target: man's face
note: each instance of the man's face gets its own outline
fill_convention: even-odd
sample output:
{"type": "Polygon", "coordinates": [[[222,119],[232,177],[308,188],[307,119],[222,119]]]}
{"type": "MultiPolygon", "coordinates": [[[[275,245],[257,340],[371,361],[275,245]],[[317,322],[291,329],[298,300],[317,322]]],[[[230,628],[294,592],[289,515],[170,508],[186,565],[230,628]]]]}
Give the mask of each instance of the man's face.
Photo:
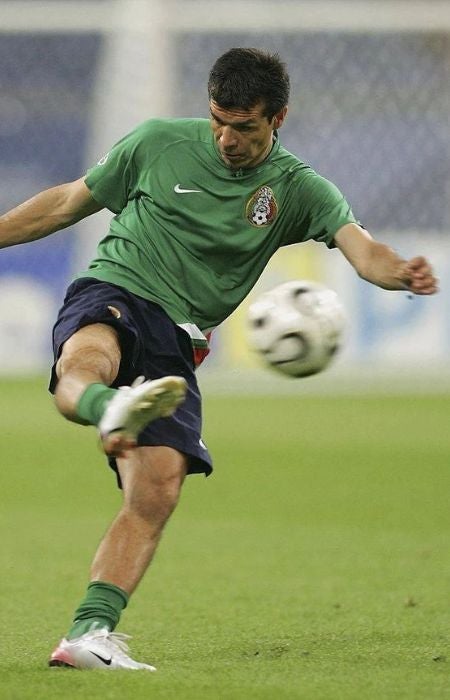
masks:
{"type": "Polygon", "coordinates": [[[270,121],[263,114],[263,105],[259,104],[249,110],[235,109],[223,109],[212,99],[210,103],[211,126],[220,154],[227,166],[233,169],[248,168],[256,166],[266,158],[272,147],[274,129],[279,129],[287,113],[287,106],[270,121]]]}

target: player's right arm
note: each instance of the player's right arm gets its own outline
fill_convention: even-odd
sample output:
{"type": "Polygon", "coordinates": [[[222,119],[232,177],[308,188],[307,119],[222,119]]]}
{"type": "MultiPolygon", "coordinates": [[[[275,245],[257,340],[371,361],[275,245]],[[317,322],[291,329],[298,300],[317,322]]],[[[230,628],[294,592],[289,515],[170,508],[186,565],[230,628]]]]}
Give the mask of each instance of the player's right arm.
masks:
{"type": "Polygon", "coordinates": [[[0,217],[0,248],[11,246],[43,238],[61,229],[65,228],[102,209],[103,205],[99,204],[92,196],[89,189],[85,183],[84,177],[72,182],[63,184],[43,191],[8,212],[0,217]]]}

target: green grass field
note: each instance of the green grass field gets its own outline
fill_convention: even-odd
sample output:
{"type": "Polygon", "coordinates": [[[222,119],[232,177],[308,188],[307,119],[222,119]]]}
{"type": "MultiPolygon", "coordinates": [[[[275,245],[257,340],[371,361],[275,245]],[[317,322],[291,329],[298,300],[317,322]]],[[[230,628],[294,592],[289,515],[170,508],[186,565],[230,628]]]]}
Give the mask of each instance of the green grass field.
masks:
{"type": "Polygon", "coordinates": [[[216,471],[212,478],[189,477],[180,506],[167,530],[153,568],[136,593],[118,629],[132,634],[132,656],[156,664],[158,674],[86,672],[46,668],[47,656],[67,628],[74,608],[84,591],[90,559],[98,541],[119,504],[120,495],[97,447],[95,431],[70,424],[57,415],[45,391],[45,380],[0,382],[1,450],[1,591],[0,697],[4,700],[140,699],[175,700],[403,700],[450,698],[450,396],[366,397],[205,397],[205,438],[214,455],[216,471]]]}

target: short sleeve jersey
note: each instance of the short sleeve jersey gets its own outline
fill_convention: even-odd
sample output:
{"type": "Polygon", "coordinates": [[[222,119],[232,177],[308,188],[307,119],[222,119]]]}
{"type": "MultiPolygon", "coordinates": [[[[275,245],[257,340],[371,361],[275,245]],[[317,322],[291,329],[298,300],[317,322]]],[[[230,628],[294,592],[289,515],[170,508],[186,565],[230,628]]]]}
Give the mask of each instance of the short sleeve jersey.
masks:
{"type": "Polygon", "coordinates": [[[282,147],[276,138],[270,155],[255,168],[235,171],[226,166],[220,155],[207,119],[153,119],[144,123],[120,141],[87,174],[85,181],[95,200],[114,213],[109,232],[99,244],[94,261],[77,277],[91,277],[121,286],[160,305],[174,322],[182,326],[201,344],[204,333],[220,324],[243,300],[254,285],[271,257],[280,247],[312,239],[332,246],[334,235],[343,225],[356,221],[346,200],[335,186],[282,147]]]}

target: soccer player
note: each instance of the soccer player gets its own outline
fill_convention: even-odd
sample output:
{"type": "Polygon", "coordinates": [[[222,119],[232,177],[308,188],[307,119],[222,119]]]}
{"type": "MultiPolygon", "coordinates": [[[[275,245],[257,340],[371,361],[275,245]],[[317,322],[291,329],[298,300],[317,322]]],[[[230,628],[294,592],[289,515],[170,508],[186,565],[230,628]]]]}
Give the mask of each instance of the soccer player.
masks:
{"type": "Polygon", "coordinates": [[[403,259],[360,227],[340,190],[282,147],[278,133],[288,113],[289,76],[279,57],[254,49],[229,49],[213,64],[208,83],[210,119],[150,119],[124,138],[81,179],[45,190],[0,218],[0,246],[13,245],[45,237],[107,207],[115,216],[88,269],[80,272],[69,288],[53,332],[55,359],[50,385],[58,410],[70,421],[97,426],[104,450],[123,490],[123,505],[96,552],[86,593],[75,613],[72,625],[51,656],[50,666],[113,669],[120,668],[154,670],[152,666],[132,660],[123,636],[114,632],[122,611],[151,562],[165,524],[175,507],[186,474],[212,472],[211,458],[201,438],[201,399],[193,370],[207,351],[209,333],[235,309],[252,288],[274,252],[282,246],[313,239],[339,249],[362,278],[383,288],[427,295],[437,292],[437,281],[425,257],[403,259]]]}

